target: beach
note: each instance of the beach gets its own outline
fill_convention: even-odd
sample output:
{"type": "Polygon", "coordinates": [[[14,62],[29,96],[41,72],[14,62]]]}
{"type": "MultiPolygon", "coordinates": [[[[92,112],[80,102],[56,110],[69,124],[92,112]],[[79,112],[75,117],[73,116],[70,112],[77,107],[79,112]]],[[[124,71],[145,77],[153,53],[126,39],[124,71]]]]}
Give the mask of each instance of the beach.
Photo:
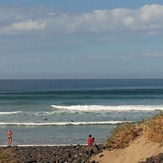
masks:
{"type": "Polygon", "coordinates": [[[161,155],[162,152],[163,154],[163,146],[157,143],[154,143],[149,141],[142,137],[140,137],[138,138],[132,142],[130,144],[127,148],[114,150],[110,151],[109,150],[105,150],[101,153],[95,156],[93,156],[91,160],[95,160],[100,163],[150,163],[150,161],[154,163],[155,163],[163,161],[163,155],[161,155]],[[159,153],[160,155],[161,156],[157,156],[159,153]],[[155,162],[154,161],[155,159],[155,162]]]}
{"type": "Polygon", "coordinates": [[[0,155],[0,159],[1,163],[150,163],[150,161],[153,163],[161,163],[162,160],[163,162],[163,146],[157,143],[154,143],[149,141],[143,137],[142,136],[130,143],[130,144],[127,148],[121,149],[112,150],[106,149],[105,145],[101,144],[95,145],[91,147],[90,147],[86,145],[78,145],[56,146],[16,146],[6,147],[8,146],[2,147],[1,145],[0,150],[1,152],[3,151],[5,156],[3,159],[2,154],[2,152],[0,155]]]}
{"type": "MultiPolygon", "coordinates": [[[[130,122],[135,123],[149,118],[163,110],[163,80],[156,79],[156,80],[145,79],[141,80],[131,79],[99,80],[90,80],[0,80],[0,124],[1,148],[9,150],[9,153],[19,152],[18,156],[23,157],[27,152],[20,152],[26,150],[35,151],[36,148],[40,151],[45,149],[51,153],[60,147],[64,147],[66,150],[71,151],[70,145],[75,150],[79,147],[83,149],[83,145],[87,144],[87,138],[89,134],[92,134],[95,139],[95,144],[103,144],[112,131],[116,126],[125,122],[130,122]],[[6,130],[11,129],[13,136],[12,148],[4,147],[7,143],[6,136],[6,130]]],[[[112,159],[110,162],[117,158],[122,161],[121,152],[125,160],[130,156],[144,160],[157,152],[147,152],[147,155],[142,152],[143,156],[140,158],[134,154],[130,153],[125,155],[121,150],[110,151],[103,148],[104,152],[94,157],[98,152],[92,153],[91,156],[94,161],[98,161],[112,159]]],[[[127,148],[122,150],[127,153],[127,148]]],[[[143,149],[138,148],[138,151],[143,151],[143,149]]],[[[62,155],[65,153],[62,148],[62,155]]],[[[41,153],[37,155],[43,156],[41,153]]],[[[33,154],[28,154],[29,156],[33,154]]]]}
{"type": "Polygon", "coordinates": [[[140,121],[141,122],[135,123],[126,123],[122,124],[113,131],[111,136],[107,138],[107,140],[105,144],[108,148],[98,155],[92,157],[92,160],[96,160],[97,162],[104,163],[114,162],[115,163],[159,163],[163,162],[163,130],[162,124],[163,122],[163,113],[161,112],[148,119],[140,121]]]}
{"type": "Polygon", "coordinates": [[[105,144],[96,144],[96,143],[88,145],[87,144],[83,145],[80,144],[76,145],[60,145],[56,146],[50,145],[46,146],[32,145],[6,146],[0,147],[0,162],[3,163],[107,163],[111,162],[118,163],[163,163],[163,144],[162,146],[163,139],[163,135],[162,133],[163,129],[162,125],[163,121],[163,113],[161,112],[146,120],[141,121],[136,123],[130,122],[125,122],[116,127],[112,132],[111,136],[106,138],[105,144]]]}

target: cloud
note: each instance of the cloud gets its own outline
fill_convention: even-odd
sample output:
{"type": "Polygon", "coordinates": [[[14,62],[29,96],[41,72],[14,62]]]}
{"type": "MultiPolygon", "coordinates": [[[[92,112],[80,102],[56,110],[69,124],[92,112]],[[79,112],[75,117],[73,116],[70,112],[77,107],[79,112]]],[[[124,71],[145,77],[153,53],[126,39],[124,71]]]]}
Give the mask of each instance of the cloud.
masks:
{"type": "Polygon", "coordinates": [[[55,11],[48,11],[41,9],[31,11],[27,10],[10,8],[6,10],[7,9],[0,10],[0,19],[1,23],[0,28],[0,34],[17,34],[19,33],[24,34],[24,32],[40,31],[46,34],[59,34],[67,33],[65,34],[80,33],[100,33],[128,31],[133,31],[131,32],[140,31],[145,31],[149,33],[158,33],[163,31],[163,5],[154,4],[152,5],[146,5],[139,9],[135,10],[128,9],[122,8],[118,8],[110,10],[96,10],[92,12],[88,13],[73,14],[67,13],[56,14],[55,11]]]}
{"type": "Polygon", "coordinates": [[[16,31],[14,30],[18,31],[22,31],[33,30],[37,30],[44,29],[46,25],[44,22],[45,21],[39,20],[36,21],[32,20],[26,20],[23,22],[24,21],[20,22],[14,23],[12,25],[5,28],[3,28],[4,33],[6,30],[6,32],[11,31],[16,31]]]}

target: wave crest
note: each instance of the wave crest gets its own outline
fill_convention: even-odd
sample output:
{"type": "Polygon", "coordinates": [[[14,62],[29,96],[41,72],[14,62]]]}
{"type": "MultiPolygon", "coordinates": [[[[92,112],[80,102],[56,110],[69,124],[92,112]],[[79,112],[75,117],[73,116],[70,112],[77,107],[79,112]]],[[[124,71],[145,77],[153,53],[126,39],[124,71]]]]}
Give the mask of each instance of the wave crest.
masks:
{"type": "Polygon", "coordinates": [[[12,112],[0,112],[0,115],[5,115],[18,114],[22,112],[23,111],[14,111],[12,112]]]}
{"type": "Polygon", "coordinates": [[[132,122],[130,121],[101,121],[93,122],[89,121],[91,122],[56,122],[42,123],[28,122],[24,123],[10,122],[12,123],[0,122],[0,126],[59,126],[74,125],[104,125],[108,124],[113,125],[125,122],[132,122]]]}
{"type": "Polygon", "coordinates": [[[155,106],[147,105],[128,105],[112,106],[96,105],[76,105],[66,106],[56,105],[52,105],[50,106],[56,110],[60,110],[59,111],[63,110],[66,111],[64,110],[71,111],[79,111],[92,112],[94,111],[99,112],[103,111],[107,112],[112,111],[150,111],[159,110],[163,110],[163,105],[153,105],[155,106]]]}

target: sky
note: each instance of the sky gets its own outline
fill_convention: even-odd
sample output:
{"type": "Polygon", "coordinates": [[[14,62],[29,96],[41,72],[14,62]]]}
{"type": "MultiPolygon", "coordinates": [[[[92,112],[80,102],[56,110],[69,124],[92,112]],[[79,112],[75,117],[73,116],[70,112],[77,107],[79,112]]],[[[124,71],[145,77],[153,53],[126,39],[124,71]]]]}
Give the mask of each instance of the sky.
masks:
{"type": "Polygon", "coordinates": [[[0,79],[131,79],[148,78],[152,79],[159,78],[163,78],[163,0],[73,0],[0,0],[0,79]]]}

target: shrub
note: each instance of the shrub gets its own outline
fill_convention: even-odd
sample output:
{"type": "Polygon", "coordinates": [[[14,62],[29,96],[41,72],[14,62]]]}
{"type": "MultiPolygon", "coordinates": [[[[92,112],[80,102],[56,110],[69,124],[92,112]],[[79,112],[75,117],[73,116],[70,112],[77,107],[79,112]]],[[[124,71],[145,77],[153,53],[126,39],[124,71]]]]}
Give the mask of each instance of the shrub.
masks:
{"type": "Polygon", "coordinates": [[[124,148],[128,146],[130,142],[136,138],[136,137],[140,135],[141,130],[142,130],[140,126],[139,128],[139,125],[132,123],[126,122],[122,124],[120,124],[115,128],[113,130],[110,137],[107,137],[105,144],[108,147],[112,149],[124,148]]]}
{"type": "Polygon", "coordinates": [[[153,142],[160,143],[162,143],[163,141],[163,113],[161,112],[157,114],[152,118],[151,118],[146,121],[144,127],[145,125],[144,130],[144,134],[147,139],[153,142]]]}
{"type": "Polygon", "coordinates": [[[163,143],[163,112],[160,112],[158,113],[152,117],[146,120],[143,120],[137,123],[132,123],[126,122],[122,124],[120,124],[115,128],[112,131],[111,135],[108,137],[107,138],[105,142],[106,147],[113,149],[124,148],[128,146],[130,142],[134,140],[137,136],[142,135],[148,140],[157,143],[163,143]]]}

